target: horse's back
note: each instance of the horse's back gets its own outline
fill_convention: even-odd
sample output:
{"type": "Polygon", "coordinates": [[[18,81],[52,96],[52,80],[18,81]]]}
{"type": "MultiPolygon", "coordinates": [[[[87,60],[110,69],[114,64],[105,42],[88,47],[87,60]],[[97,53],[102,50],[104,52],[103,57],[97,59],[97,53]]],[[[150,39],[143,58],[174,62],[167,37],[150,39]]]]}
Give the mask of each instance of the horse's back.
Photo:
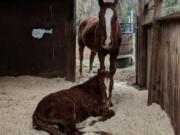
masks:
{"type": "Polygon", "coordinates": [[[88,31],[94,27],[97,23],[99,19],[97,18],[99,17],[92,16],[94,17],[89,17],[82,21],[79,28],[79,33],[81,33],[87,31],[88,31]]]}
{"type": "Polygon", "coordinates": [[[93,50],[96,49],[95,44],[94,46],[95,40],[95,33],[97,25],[99,20],[98,17],[88,17],[88,18],[81,22],[79,29],[79,33],[78,36],[79,42],[84,42],[82,43],[88,47],[93,50]]]}

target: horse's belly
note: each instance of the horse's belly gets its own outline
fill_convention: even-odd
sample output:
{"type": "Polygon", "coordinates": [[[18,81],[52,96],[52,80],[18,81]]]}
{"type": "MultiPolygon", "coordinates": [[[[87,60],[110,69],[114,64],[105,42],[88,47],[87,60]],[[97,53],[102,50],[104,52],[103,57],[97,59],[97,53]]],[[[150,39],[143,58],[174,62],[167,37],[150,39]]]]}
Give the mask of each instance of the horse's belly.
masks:
{"type": "Polygon", "coordinates": [[[86,35],[85,34],[83,39],[84,43],[90,50],[97,51],[98,47],[96,41],[95,43],[94,34],[87,34],[86,35]]]}

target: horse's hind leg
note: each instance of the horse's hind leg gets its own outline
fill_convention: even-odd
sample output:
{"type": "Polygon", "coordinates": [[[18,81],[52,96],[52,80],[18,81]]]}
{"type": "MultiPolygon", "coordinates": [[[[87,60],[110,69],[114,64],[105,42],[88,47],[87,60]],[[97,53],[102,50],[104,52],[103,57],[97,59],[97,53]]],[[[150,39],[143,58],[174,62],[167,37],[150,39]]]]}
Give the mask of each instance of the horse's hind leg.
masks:
{"type": "Polygon", "coordinates": [[[49,124],[46,122],[41,121],[38,117],[36,113],[33,115],[33,128],[37,130],[43,130],[47,132],[51,135],[66,135],[60,131],[59,128],[54,126],[55,125],[49,124]]]}
{"type": "Polygon", "coordinates": [[[90,61],[89,71],[91,74],[92,70],[93,63],[96,53],[97,52],[92,51],[91,50],[90,61]]]}
{"type": "Polygon", "coordinates": [[[83,54],[85,46],[80,38],[79,40],[78,38],[79,48],[79,55],[80,63],[80,67],[79,71],[81,76],[82,76],[82,66],[83,58],[83,54]]]}

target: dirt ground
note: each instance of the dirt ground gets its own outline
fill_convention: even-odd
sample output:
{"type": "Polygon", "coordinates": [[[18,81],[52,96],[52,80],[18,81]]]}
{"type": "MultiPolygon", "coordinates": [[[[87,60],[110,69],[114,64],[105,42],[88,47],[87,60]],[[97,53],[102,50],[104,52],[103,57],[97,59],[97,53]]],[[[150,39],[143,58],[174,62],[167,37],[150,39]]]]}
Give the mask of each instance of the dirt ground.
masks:
{"type": "MultiPolygon", "coordinates": [[[[112,108],[115,112],[115,116],[108,120],[104,122],[98,122],[93,126],[89,125],[90,121],[97,118],[90,118],[81,123],[76,126],[87,133],[84,135],[95,135],[91,132],[101,130],[109,132],[115,135],[174,135],[173,129],[169,119],[165,112],[161,110],[158,104],[154,104],[151,106],[147,106],[147,100],[148,94],[146,90],[139,90],[128,84],[133,84],[135,80],[135,71],[133,66],[125,69],[118,69],[115,77],[115,81],[112,99],[114,105],[112,108]]],[[[53,92],[66,88],[68,88],[86,80],[94,74],[89,74],[85,69],[84,77],[80,77],[77,72],[77,81],[73,83],[64,80],[60,78],[48,79],[37,77],[30,76],[10,77],[1,77],[0,80],[0,135],[49,135],[45,132],[41,131],[37,131],[32,128],[32,115],[35,108],[39,101],[46,95],[53,92]]]]}

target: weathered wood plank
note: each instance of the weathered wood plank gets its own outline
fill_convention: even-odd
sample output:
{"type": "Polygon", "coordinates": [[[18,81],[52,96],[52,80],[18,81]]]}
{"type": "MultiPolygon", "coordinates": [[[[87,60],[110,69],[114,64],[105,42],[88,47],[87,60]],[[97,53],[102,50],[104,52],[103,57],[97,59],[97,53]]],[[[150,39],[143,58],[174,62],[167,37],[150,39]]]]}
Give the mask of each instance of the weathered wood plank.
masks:
{"type": "MultiPolygon", "coordinates": [[[[144,70],[140,64],[145,64],[144,59],[140,58],[145,54],[147,55],[147,79],[146,77],[147,82],[147,86],[149,90],[148,99],[148,105],[149,105],[155,102],[161,105],[162,109],[164,109],[167,113],[171,119],[172,124],[175,130],[176,135],[180,135],[180,37],[180,20],[179,13],[173,14],[162,18],[162,0],[156,0],[154,4],[154,9],[153,19],[152,23],[148,21],[150,9],[146,14],[143,19],[139,19],[140,24],[144,23],[144,28],[142,32],[141,26],[139,32],[143,33],[143,35],[138,36],[138,41],[140,37],[141,38],[138,45],[138,61],[137,63],[138,71],[137,73],[138,77],[137,79],[139,84],[141,85],[143,76],[144,70]],[[143,46],[143,39],[145,41],[144,44],[147,48],[147,52],[143,46]],[[152,33],[149,32],[151,28],[150,27],[152,24],[152,33]],[[143,50],[145,52],[139,52],[143,50]],[[147,42],[146,40],[147,37],[147,42]]],[[[146,8],[149,9],[149,5],[148,4],[146,8]]]]}
{"type": "Polygon", "coordinates": [[[156,38],[157,34],[157,32],[154,33],[153,43],[154,43],[152,47],[156,51],[152,53],[151,68],[151,72],[150,79],[151,77],[149,92],[148,104],[152,104],[154,102],[159,103],[163,109],[167,112],[171,119],[176,135],[180,135],[180,115],[179,117],[180,111],[180,59],[180,45],[179,47],[180,41],[179,37],[180,35],[180,22],[174,21],[176,22],[165,23],[159,24],[159,23],[153,26],[160,29],[158,36],[158,39],[156,38]]]}
{"type": "Polygon", "coordinates": [[[146,85],[148,90],[150,86],[150,84],[149,86],[150,82],[150,74],[151,64],[152,50],[152,27],[151,26],[147,28],[147,80],[146,85]]]}
{"type": "Polygon", "coordinates": [[[139,86],[144,87],[146,86],[146,61],[147,63],[146,54],[146,46],[144,46],[144,38],[143,40],[144,31],[143,27],[144,17],[143,13],[144,9],[144,0],[139,0],[138,19],[138,39],[137,50],[136,48],[137,52],[137,62],[136,66],[137,72],[137,78],[136,82],[139,86]]]}

